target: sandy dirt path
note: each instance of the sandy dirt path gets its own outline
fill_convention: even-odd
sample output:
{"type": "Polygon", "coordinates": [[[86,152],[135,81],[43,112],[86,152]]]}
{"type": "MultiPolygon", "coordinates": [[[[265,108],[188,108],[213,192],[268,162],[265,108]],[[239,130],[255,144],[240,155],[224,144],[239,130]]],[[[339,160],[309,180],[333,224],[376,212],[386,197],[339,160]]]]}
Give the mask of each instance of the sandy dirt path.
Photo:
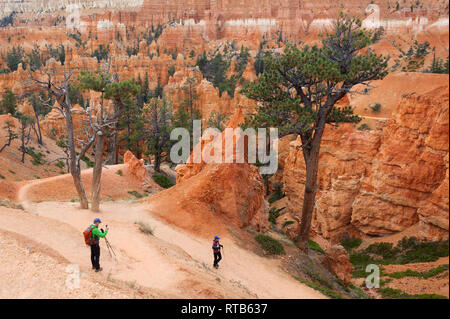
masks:
{"type": "Polygon", "coordinates": [[[197,298],[325,298],[320,293],[298,282],[280,268],[280,260],[261,257],[252,252],[241,248],[230,238],[223,238],[222,243],[225,249],[220,269],[216,270],[212,266],[211,242],[195,236],[185,231],[164,223],[151,214],[151,206],[127,200],[106,202],[102,204],[102,212],[97,214],[110,229],[108,239],[117,255],[117,259],[109,255],[105,242],[101,241],[101,264],[104,270],[101,274],[91,271],[89,248],[85,246],[81,233],[92,221],[95,216],[92,212],[78,209],[78,203],[64,202],[49,202],[33,203],[27,201],[27,190],[38,181],[34,181],[20,189],[18,196],[26,211],[0,210],[0,230],[16,233],[49,247],[71,263],[79,265],[82,270],[104,281],[113,279],[163,292],[162,297],[197,298]],[[145,235],[138,230],[137,221],[145,222],[154,229],[154,236],[145,235]]]}

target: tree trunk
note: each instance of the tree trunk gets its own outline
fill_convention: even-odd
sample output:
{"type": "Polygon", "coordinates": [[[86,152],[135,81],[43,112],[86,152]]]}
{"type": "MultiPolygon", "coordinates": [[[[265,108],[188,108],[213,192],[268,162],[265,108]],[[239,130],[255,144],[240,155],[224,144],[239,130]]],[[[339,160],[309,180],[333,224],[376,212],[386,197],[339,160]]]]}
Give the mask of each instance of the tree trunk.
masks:
{"type": "Polygon", "coordinates": [[[101,180],[103,160],[103,154],[104,138],[103,134],[97,135],[97,140],[95,150],[95,163],[93,171],[92,190],[92,198],[91,211],[98,212],[100,211],[100,206],[101,184],[101,180]]]}
{"type": "Polygon", "coordinates": [[[299,248],[306,253],[308,250],[308,243],[311,223],[314,210],[317,187],[318,163],[318,153],[316,154],[311,154],[307,157],[305,157],[306,169],[306,180],[305,187],[301,221],[300,228],[297,240],[299,248]]]}
{"type": "Polygon", "coordinates": [[[39,122],[39,117],[35,109],[34,112],[36,120],[37,128],[36,136],[37,134],[38,143],[41,145],[43,145],[43,142],[41,130],[39,122]]]}
{"type": "Polygon", "coordinates": [[[21,162],[24,163],[25,156],[26,152],[25,141],[25,128],[24,124],[22,124],[21,131],[21,147],[22,155],[21,162]]]}
{"type": "Polygon", "coordinates": [[[71,168],[71,173],[75,187],[79,197],[80,201],[80,205],[81,209],[87,209],[89,208],[89,204],[87,198],[82,182],[81,177],[81,170],[77,165],[72,163],[72,165],[76,165],[75,166],[72,170],[71,168]]]}
{"type": "Polygon", "coordinates": [[[117,165],[118,163],[118,141],[118,131],[117,127],[115,127],[113,136],[112,140],[112,148],[111,152],[112,156],[112,163],[113,165],[117,165]]]}
{"type": "MultiPolygon", "coordinates": [[[[299,233],[297,239],[298,246],[303,252],[308,253],[308,244],[311,225],[315,204],[315,199],[318,186],[317,184],[317,180],[319,164],[319,156],[322,137],[325,126],[327,112],[319,112],[318,119],[315,132],[310,145],[303,149],[304,158],[306,166],[306,178],[301,220],[299,233]]],[[[302,143],[305,144],[305,142],[302,138],[302,143]]]]}
{"type": "Polygon", "coordinates": [[[66,109],[66,120],[68,136],[68,147],[70,155],[70,172],[72,176],[74,183],[76,189],[80,200],[80,205],[81,209],[88,209],[89,205],[85,190],[81,178],[81,170],[79,161],[77,161],[77,158],[74,141],[73,124],[72,116],[71,111],[66,109]]]}
{"type": "MultiPolygon", "coordinates": [[[[96,139],[95,156],[93,172],[92,185],[92,205],[91,210],[94,212],[99,212],[100,210],[101,181],[102,168],[103,164],[104,133],[100,130],[97,134],[96,139]]],[[[103,93],[102,91],[101,103],[101,107],[99,117],[99,124],[102,125],[103,123],[103,93]]]]}
{"type": "Polygon", "coordinates": [[[159,154],[155,154],[154,167],[155,172],[161,173],[159,172],[161,172],[160,168],[161,162],[161,155],[159,154]]]}

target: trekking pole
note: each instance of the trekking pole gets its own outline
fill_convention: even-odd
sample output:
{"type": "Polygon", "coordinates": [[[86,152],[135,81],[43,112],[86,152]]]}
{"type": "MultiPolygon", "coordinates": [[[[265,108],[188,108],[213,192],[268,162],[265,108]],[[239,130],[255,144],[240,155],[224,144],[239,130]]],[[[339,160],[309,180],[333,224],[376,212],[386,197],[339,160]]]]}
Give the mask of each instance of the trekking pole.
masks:
{"type": "Polygon", "coordinates": [[[113,253],[116,260],[117,260],[117,257],[114,250],[110,244],[106,237],[105,236],[105,240],[108,247],[112,252],[113,253]]]}
{"type": "Polygon", "coordinates": [[[109,247],[108,244],[106,244],[108,252],[109,252],[111,259],[112,257],[112,255],[109,247]]]}

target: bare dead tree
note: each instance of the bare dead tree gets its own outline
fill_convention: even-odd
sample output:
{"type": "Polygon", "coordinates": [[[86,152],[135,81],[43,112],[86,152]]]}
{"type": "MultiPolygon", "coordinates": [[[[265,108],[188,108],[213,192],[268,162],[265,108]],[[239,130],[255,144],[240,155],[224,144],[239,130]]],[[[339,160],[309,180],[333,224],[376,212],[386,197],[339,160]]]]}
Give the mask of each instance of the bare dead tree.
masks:
{"type": "Polygon", "coordinates": [[[86,141],[82,141],[75,138],[74,133],[72,111],[72,106],[69,97],[70,80],[72,73],[64,72],[64,80],[61,86],[56,85],[51,76],[50,73],[47,73],[48,80],[46,81],[39,80],[31,76],[32,80],[41,88],[47,91],[49,95],[54,97],[58,104],[52,105],[50,103],[50,99],[47,101],[40,100],[44,105],[53,109],[57,109],[62,114],[66,121],[67,137],[67,145],[69,153],[69,167],[74,183],[77,192],[80,200],[80,205],[82,209],[88,209],[89,205],[85,190],[81,178],[81,170],[80,161],[85,155],[87,151],[93,144],[96,136],[96,131],[90,133],[86,141]],[[81,146],[81,151],[77,154],[75,144],[76,140],[80,142],[81,146]]]}
{"type": "Polygon", "coordinates": [[[95,122],[91,121],[91,125],[96,134],[95,155],[92,184],[92,203],[91,210],[96,212],[100,211],[101,179],[103,164],[103,157],[105,140],[117,135],[117,124],[118,120],[124,111],[125,107],[124,101],[135,95],[138,91],[134,81],[128,81],[118,82],[118,76],[110,74],[110,70],[111,64],[109,59],[103,66],[102,64],[103,69],[95,76],[89,72],[82,72],[80,77],[81,87],[84,89],[93,90],[101,93],[100,108],[95,122]],[[108,99],[113,101],[114,107],[113,113],[104,111],[104,99],[108,99]]]}
{"type": "Polygon", "coordinates": [[[19,148],[19,149],[22,153],[22,155],[21,162],[24,163],[25,159],[25,154],[29,153],[28,152],[27,145],[28,145],[31,138],[31,131],[32,127],[33,119],[26,115],[18,113],[18,118],[21,125],[20,130],[20,136],[21,144],[19,148]]]}
{"type": "Polygon", "coordinates": [[[10,147],[13,140],[18,138],[18,136],[12,129],[12,125],[10,121],[7,121],[5,126],[2,128],[5,129],[7,132],[7,137],[8,141],[0,148],[0,154],[6,147],[10,147]]]}

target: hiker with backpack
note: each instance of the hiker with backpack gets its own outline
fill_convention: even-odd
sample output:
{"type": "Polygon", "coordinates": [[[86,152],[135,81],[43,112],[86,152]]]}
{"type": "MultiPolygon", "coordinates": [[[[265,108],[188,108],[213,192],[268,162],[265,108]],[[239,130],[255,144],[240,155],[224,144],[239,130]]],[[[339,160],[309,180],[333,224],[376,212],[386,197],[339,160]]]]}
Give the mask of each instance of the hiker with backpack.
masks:
{"type": "Polygon", "coordinates": [[[217,269],[218,267],[219,269],[219,264],[218,264],[222,258],[221,252],[221,248],[224,246],[219,243],[220,238],[217,236],[215,236],[213,242],[212,247],[214,255],[214,262],[213,267],[217,269]]]}
{"type": "Polygon", "coordinates": [[[99,244],[100,238],[105,238],[108,232],[108,225],[106,225],[106,231],[102,230],[104,229],[99,230],[98,228],[102,221],[98,218],[95,218],[93,224],[84,231],[85,243],[91,247],[91,257],[92,269],[95,269],[96,272],[102,271],[102,268],[100,266],[100,246],[99,244]]]}

